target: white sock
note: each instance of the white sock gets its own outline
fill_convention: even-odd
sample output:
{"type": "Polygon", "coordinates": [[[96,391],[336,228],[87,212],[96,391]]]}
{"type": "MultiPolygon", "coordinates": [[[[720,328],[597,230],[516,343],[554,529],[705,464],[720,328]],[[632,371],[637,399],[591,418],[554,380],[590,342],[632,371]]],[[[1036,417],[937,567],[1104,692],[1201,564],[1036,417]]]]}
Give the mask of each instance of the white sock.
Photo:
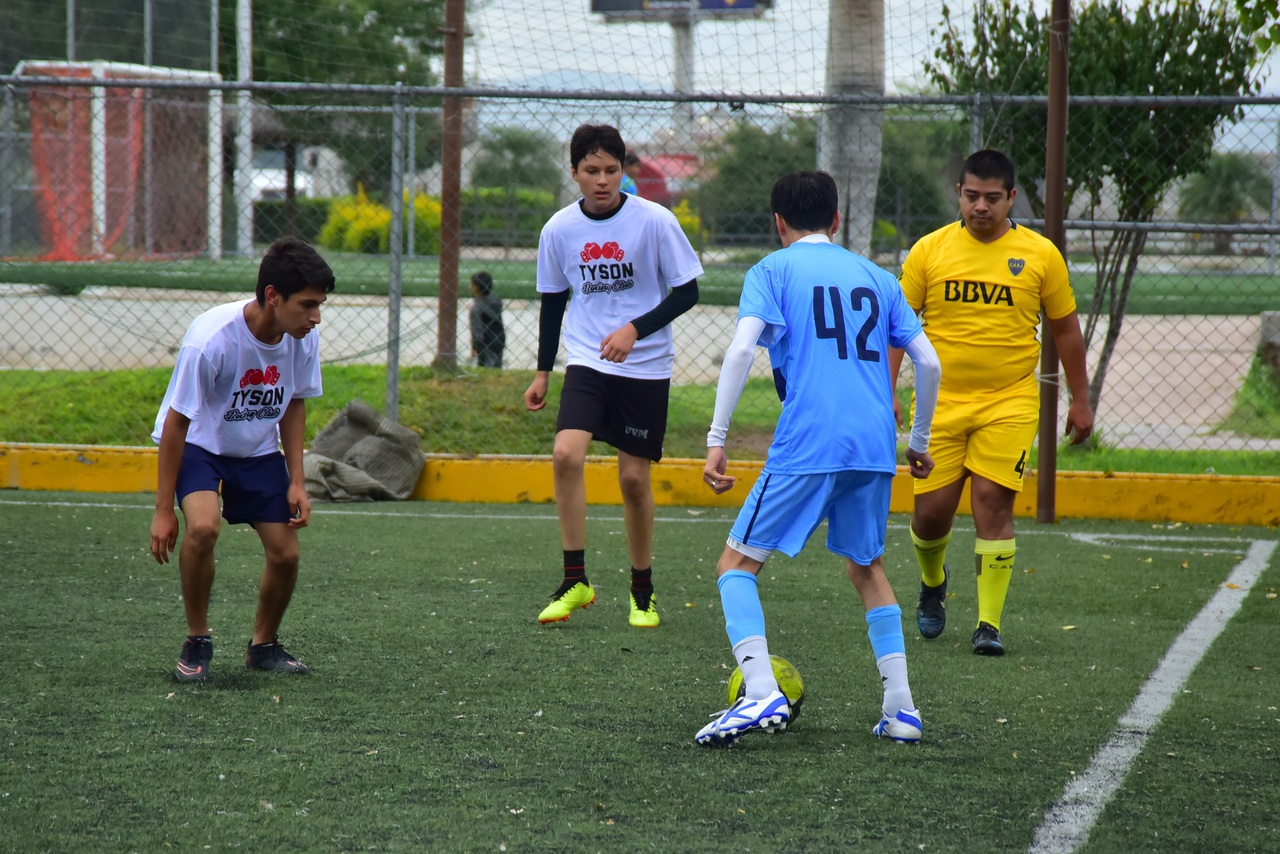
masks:
{"type": "Polygon", "coordinates": [[[908,681],[905,653],[890,653],[877,660],[876,664],[881,675],[884,691],[882,708],[885,714],[892,716],[900,709],[911,710],[915,709],[908,681]]]}
{"type": "Polygon", "coordinates": [[[745,696],[749,699],[756,700],[763,699],[779,688],[774,675],[765,637],[758,635],[745,638],[732,648],[744,676],[745,696]]]}

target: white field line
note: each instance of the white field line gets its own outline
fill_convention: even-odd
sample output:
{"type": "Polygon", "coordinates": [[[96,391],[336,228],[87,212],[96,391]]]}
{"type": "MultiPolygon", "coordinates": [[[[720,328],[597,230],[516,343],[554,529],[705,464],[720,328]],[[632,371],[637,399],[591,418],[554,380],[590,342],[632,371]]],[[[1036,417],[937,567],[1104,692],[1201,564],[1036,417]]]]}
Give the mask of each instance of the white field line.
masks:
{"type": "MultiPolygon", "coordinates": [[[[512,520],[557,521],[558,517],[554,515],[419,513],[370,510],[342,510],[313,505],[313,514],[407,518],[420,518],[474,520],[512,520]]],[[[1146,541],[1224,542],[1242,545],[1254,541],[1242,538],[1169,536],[1154,534],[1093,534],[1041,529],[1022,529],[1017,532],[1017,536],[1068,536],[1091,545],[1099,546],[1107,544],[1094,541],[1098,539],[1146,541]]],[[[115,509],[133,509],[152,510],[151,504],[128,504],[97,502],[0,500],[0,506],[89,507],[115,509]]],[[[655,522],[690,523],[722,523],[728,526],[732,524],[732,518],[691,518],[655,516],[655,522]]],[[[589,515],[588,521],[619,522],[626,521],[621,517],[608,517],[589,515]]],[[[1152,550],[1166,550],[1156,547],[1115,543],[1115,547],[1152,550]]],[[[907,530],[909,525],[889,524],[888,530],[907,530]]],[[[956,531],[971,532],[973,527],[955,526],[956,531]]],[[[1220,553],[1226,553],[1226,549],[1214,549],[1220,553]]]]}
{"type": "Polygon", "coordinates": [[[1120,718],[1114,734],[1095,756],[1088,770],[1068,783],[1061,799],[1047,812],[1035,835],[1029,854],[1070,854],[1083,845],[1101,813],[1120,785],[1151,734],[1209,647],[1240,608],[1250,589],[1265,569],[1277,545],[1276,541],[1254,540],[1227,580],[1172,644],[1128,711],[1120,718]]]}

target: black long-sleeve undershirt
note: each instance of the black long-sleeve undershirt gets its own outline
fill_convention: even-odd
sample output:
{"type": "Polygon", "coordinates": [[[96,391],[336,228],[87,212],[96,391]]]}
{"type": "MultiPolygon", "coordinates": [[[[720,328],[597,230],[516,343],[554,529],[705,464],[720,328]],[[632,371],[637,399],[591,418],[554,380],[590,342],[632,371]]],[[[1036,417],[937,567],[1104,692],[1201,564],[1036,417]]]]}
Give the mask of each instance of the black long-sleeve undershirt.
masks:
{"type": "MultiPolygon", "coordinates": [[[[541,294],[537,371],[552,371],[558,350],[562,323],[572,289],[566,289],[559,292],[541,294]]],[[[700,296],[696,278],[671,290],[666,298],[655,308],[631,322],[637,331],[637,340],[641,340],[665,327],[696,304],[700,296]]]]}
{"type": "Polygon", "coordinates": [[[698,302],[699,294],[696,277],[684,284],[672,289],[664,300],[653,309],[632,322],[638,333],[637,340],[641,340],[670,324],[676,318],[689,310],[698,302]]]}

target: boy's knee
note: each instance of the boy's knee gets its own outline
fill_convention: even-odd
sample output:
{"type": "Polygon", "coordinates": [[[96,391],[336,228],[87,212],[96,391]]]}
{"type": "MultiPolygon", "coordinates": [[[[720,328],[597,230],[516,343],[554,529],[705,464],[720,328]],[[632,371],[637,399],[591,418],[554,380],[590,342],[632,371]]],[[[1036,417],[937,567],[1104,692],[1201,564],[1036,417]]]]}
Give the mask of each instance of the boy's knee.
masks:
{"type": "Polygon", "coordinates": [[[650,478],[647,470],[620,471],[619,482],[624,498],[630,501],[641,501],[647,498],[650,492],[650,478]]]}
{"type": "Polygon", "coordinates": [[[554,472],[559,475],[570,474],[583,468],[585,459],[573,450],[557,444],[553,449],[552,460],[554,472]]]}
{"type": "Polygon", "coordinates": [[[201,552],[212,551],[220,533],[220,520],[215,520],[211,522],[188,522],[184,538],[184,546],[201,552]]]}
{"type": "Polygon", "coordinates": [[[266,559],[269,566],[276,569],[296,571],[300,558],[300,550],[297,541],[292,543],[275,546],[267,551],[266,559]]]}

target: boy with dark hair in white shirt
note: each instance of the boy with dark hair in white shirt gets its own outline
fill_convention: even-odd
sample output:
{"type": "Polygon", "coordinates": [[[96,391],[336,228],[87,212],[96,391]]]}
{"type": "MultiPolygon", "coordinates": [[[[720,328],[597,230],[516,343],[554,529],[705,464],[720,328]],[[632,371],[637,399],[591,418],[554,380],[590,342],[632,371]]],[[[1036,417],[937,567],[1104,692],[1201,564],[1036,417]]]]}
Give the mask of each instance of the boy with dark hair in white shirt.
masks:
{"type": "Polygon", "coordinates": [[[542,298],[537,376],[523,397],[529,411],[543,408],[558,346],[562,318],[569,359],[559,406],[553,463],[557,506],[564,552],[564,580],[538,618],[543,623],[566,620],[574,609],[594,603],[595,594],[586,577],[584,556],[586,511],[584,464],[593,437],[616,447],[632,575],[629,624],[638,627],[656,627],[660,622],[650,574],[654,506],[649,465],[661,458],[674,353],[670,323],[698,302],[697,276],[704,271],[673,213],[657,204],[620,191],[626,147],[617,130],[606,125],[582,125],[570,142],[572,174],[584,197],[553,215],[540,234],[537,279],[542,298]]]}
{"type": "Polygon", "coordinates": [[[208,678],[213,651],[207,611],[214,574],[214,546],[220,533],[219,492],[222,517],[232,524],[248,521],[258,533],[266,554],[253,633],[246,655],[246,666],[273,672],[307,673],[307,667],[286,653],[275,636],[296,584],[299,552],[297,530],[307,524],[311,506],[305,491],[302,464],[306,398],[322,395],[317,333],[311,334],[320,321],[320,307],[335,285],[334,273],[317,252],[303,241],[286,237],[270,246],[261,263],[255,297],[219,306],[197,317],[188,328],[151,437],[159,446],[157,502],[150,533],[150,551],[158,562],[167,563],[179,537],[175,497],[187,524],[178,557],[188,634],[174,675],[181,682],[202,682],[208,678]]]}

